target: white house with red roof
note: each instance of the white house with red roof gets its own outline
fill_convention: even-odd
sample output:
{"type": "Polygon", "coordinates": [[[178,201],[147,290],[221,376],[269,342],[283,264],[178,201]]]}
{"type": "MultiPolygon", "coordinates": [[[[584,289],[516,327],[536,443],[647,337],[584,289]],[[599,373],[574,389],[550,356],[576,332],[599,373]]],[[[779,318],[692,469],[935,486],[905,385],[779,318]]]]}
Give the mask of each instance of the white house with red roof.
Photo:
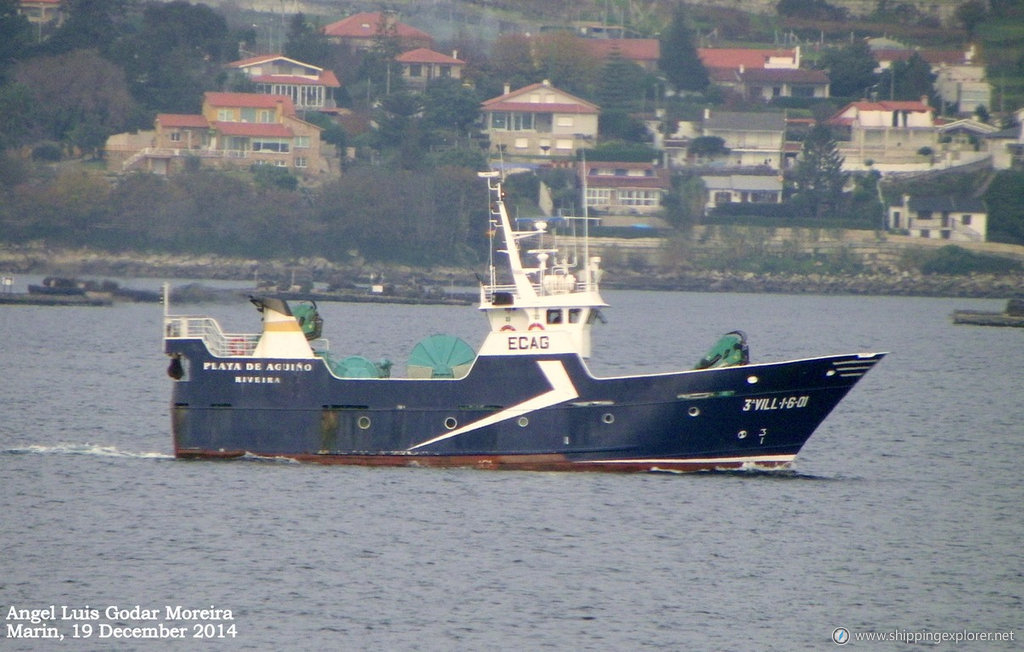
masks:
{"type": "Polygon", "coordinates": [[[881,172],[911,171],[930,168],[934,163],[934,155],[938,148],[938,133],[934,121],[934,110],[923,97],[921,101],[859,101],[848,104],[830,118],[827,123],[842,134],[837,144],[840,154],[846,158],[844,168],[849,169],[875,169],[881,172]]]}
{"type": "Polygon", "coordinates": [[[457,52],[450,56],[425,48],[417,48],[398,55],[395,60],[401,67],[401,75],[410,87],[416,90],[424,90],[431,80],[447,78],[461,79],[465,62],[457,58],[457,52]]]}
{"type": "Polygon", "coordinates": [[[292,59],[280,54],[267,54],[231,62],[227,67],[245,74],[255,83],[257,93],[272,95],[285,95],[290,97],[297,110],[318,110],[337,107],[333,90],[341,87],[337,77],[333,71],[292,59]]]}
{"type": "Polygon", "coordinates": [[[330,42],[347,46],[351,51],[363,51],[375,49],[381,37],[395,38],[398,42],[400,50],[409,50],[417,48],[433,48],[434,40],[430,34],[399,21],[397,13],[390,11],[383,12],[361,12],[324,26],[322,32],[330,42]]]}
{"type": "Polygon", "coordinates": [[[597,139],[600,109],[597,105],[554,87],[546,80],[512,91],[506,85],[504,94],[482,103],[483,131],[490,139],[492,154],[497,151],[507,158],[532,159],[543,159],[555,157],[574,157],[577,149],[593,144],[597,139]]]}
{"type": "MultiPolygon", "coordinates": [[[[330,174],[330,161],[321,153],[320,127],[297,118],[294,104],[289,96],[246,93],[206,92],[201,114],[157,114],[149,144],[128,156],[124,150],[110,157],[110,164],[119,164],[119,171],[144,170],[159,174],[170,174],[180,170],[191,160],[203,166],[220,167],[248,167],[254,164],[265,164],[285,168],[304,179],[330,174]]],[[[131,139],[112,137],[111,143],[131,142],[131,139]]]]}
{"type": "Polygon", "coordinates": [[[784,69],[795,70],[800,68],[800,47],[789,49],[717,48],[698,48],[697,53],[712,82],[728,85],[733,85],[736,81],[736,75],[750,69],[784,69]]]}

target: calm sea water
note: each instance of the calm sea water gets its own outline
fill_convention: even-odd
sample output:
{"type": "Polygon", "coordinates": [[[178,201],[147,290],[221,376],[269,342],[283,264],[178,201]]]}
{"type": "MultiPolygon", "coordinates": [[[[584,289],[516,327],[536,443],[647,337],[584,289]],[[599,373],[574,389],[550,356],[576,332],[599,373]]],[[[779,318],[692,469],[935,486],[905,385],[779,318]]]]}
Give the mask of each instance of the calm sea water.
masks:
{"type": "MultiPolygon", "coordinates": [[[[1001,309],[1002,301],[722,294],[607,292],[609,324],[596,329],[593,368],[599,375],[690,367],[724,331],[744,329],[757,361],[853,351],[891,351],[824,423],[788,472],[621,475],[322,467],[266,461],[186,462],[170,457],[169,390],[160,338],[161,307],[123,304],[110,308],[0,307],[0,636],[4,649],[179,649],[194,642],[100,638],[100,626],[189,625],[167,620],[166,607],[231,609],[232,621],[196,620],[199,625],[235,626],[208,646],[248,649],[569,650],[784,650],[833,648],[832,631],[887,634],[895,643],[850,642],[857,649],[1016,649],[1024,635],[1024,487],[1021,460],[1024,455],[1024,330],[953,326],[948,315],[956,308],[1001,309]],[[9,639],[12,611],[50,607],[82,610],[71,620],[45,622],[65,635],[63,642],[9,639]],[[914,645],[914,634],[1012,632],[1014,642],[914,645]],[[106,608],[154,610],[155,621],[137,613],[107,615],[106,608]],[[75,624],[95,626],[91,638],[72,639],[75,624]]],[[[394,359],[399,369],[418,338],[437,331],[457,334],[478,346],[485,322],[472,308],[339,304],[321,305],[335,351],[394,359]]],[[[258,330],[258,314],[248,305],[175,306],[179,313],[214,313],[230,330],[258,330]]]]}

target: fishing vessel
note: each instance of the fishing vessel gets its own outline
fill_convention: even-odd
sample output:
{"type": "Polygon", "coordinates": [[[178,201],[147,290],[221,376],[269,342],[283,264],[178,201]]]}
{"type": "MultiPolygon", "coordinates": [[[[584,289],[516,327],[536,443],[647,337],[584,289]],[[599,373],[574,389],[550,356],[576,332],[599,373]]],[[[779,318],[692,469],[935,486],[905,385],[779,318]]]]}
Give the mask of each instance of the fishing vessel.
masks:
{"type": "Polygon", "coordinates": [[[251,297],[263,324],[257,333],[226,333],[212,317],[173,315],[165,304],[164,347],[173,381],[171,414],[175,456],[182,458],[278,457],[328,464],[463,467],[490,469],[618,471],[683,471],[787,467],[817,427],[884,353],[856,353],[752,364],[743,332],[727,333],[693,369],[599,378],[588,369],[592,330],[607,306],[600,293],[600,257],[590,255],[586,218],[572,248],[559,246],[543,221],[519,231],[509,218],[498,173],[481,173],[488,187],[491,251],[487,278],[481,279],[478,306],[490,327],[478,350],[452,335],[430,335],[414,347],[402,377],[393,376],[391,363],[353,356],[337,359],[322,336],[323,322],[313,302],[290,302],[274,297],[251,297]]]}

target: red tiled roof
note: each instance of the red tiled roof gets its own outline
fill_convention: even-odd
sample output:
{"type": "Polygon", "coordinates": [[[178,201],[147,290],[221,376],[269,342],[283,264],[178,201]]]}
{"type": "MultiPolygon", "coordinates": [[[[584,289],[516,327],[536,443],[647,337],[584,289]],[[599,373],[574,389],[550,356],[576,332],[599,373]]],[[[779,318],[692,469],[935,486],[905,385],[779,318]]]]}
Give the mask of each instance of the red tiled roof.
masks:
{"type": "Polygon", "coordinates": [[[156,119],[162,127],[181,128],[208,128],[209,124],[207,120],[203,115],[189,114],[157,114],[156,119]]]}
{"type": "Polygon", "coordinates": [[[890,112],[897,111],[920,112],[934,112],[934,108],[919,101],[856,101],[845,106],[831,117],[827,122],[836,125],[851,125],[860,113],[869,112],[890,112]]]}
{"type": "Polygon", "coordinates": [[[906,61],[916,52],[929,64],[936,65],[941,63],[952,64],[960,64],[967,63],[966,52],[958,50],[917,50],[895,49],[882,49],[872,52],[877,62],[887,62],[906,61]]]}
{"type": "Polygon", "coordinates": [[[464,64],[464,61],[426,48],[418,48],[400,54],[394,59],[401,63],[429,63],[452,64],[464,64]]]}
{"type": "Polygon", "coordinates": [[[656,39],[579,39],[582,47],[586,48],[589,53],[596,58],[606,59],[614,49],[618,49],[623,57],[628,60],[640,62],[656,62],[660,57],[660,42],[656,39]]]}
{"type": "MultiPolygon", "coordinates": [[[[381,12],[361,12],[327,25],[321,29],[326,36],[367,38],[375,36],[378,32],[380,25],[386,20],[381,12]]],[[[401,38],[415,38],[433,40],[431,36],[423,31],[400,22],[394,21],[395,35],[401,38]]]]}
{"type": "Polygon", "coordinates": [[[279,103],[284,105],[284,114],[291,116],[295,115],[294,104],[289,97],[282,95],[274,95],[251,93],[207,92],[204,95],[204,101],[212,106],[219,107],[271,108],[276,108],[279,103]]]}
{"type": "Polygon", "coordinates": [[[227,122],[215,121],[211,126],[223,134],[231,136],[258,136],[284,138],[290,138],[294,135],[291,129],[279,123],[257,123],[227,122]]]}
{"type": "Polygon", "coordinates": [[[741,65],[745,68],[763,68],[770,57],[781,57],[796,60],[796,50],[788,49],[771,49],[721,48],[697,48],[698,55],[705,68],[723,68],[738,69],[741,65]]]}

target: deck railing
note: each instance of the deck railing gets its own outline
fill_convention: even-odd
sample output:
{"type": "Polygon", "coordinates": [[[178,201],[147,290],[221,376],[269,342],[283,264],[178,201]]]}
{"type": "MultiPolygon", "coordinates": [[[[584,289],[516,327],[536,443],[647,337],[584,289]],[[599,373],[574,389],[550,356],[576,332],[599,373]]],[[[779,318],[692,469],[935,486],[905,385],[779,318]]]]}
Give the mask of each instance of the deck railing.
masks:
{"type": "Polygon", "coordinates": [[[164,339],[202,339],[210,353],[218,357],[251,356],[260,337],[260,333],[224,333],[215,319],[209,317],[167,316],[164,320],[164,339]]]}

